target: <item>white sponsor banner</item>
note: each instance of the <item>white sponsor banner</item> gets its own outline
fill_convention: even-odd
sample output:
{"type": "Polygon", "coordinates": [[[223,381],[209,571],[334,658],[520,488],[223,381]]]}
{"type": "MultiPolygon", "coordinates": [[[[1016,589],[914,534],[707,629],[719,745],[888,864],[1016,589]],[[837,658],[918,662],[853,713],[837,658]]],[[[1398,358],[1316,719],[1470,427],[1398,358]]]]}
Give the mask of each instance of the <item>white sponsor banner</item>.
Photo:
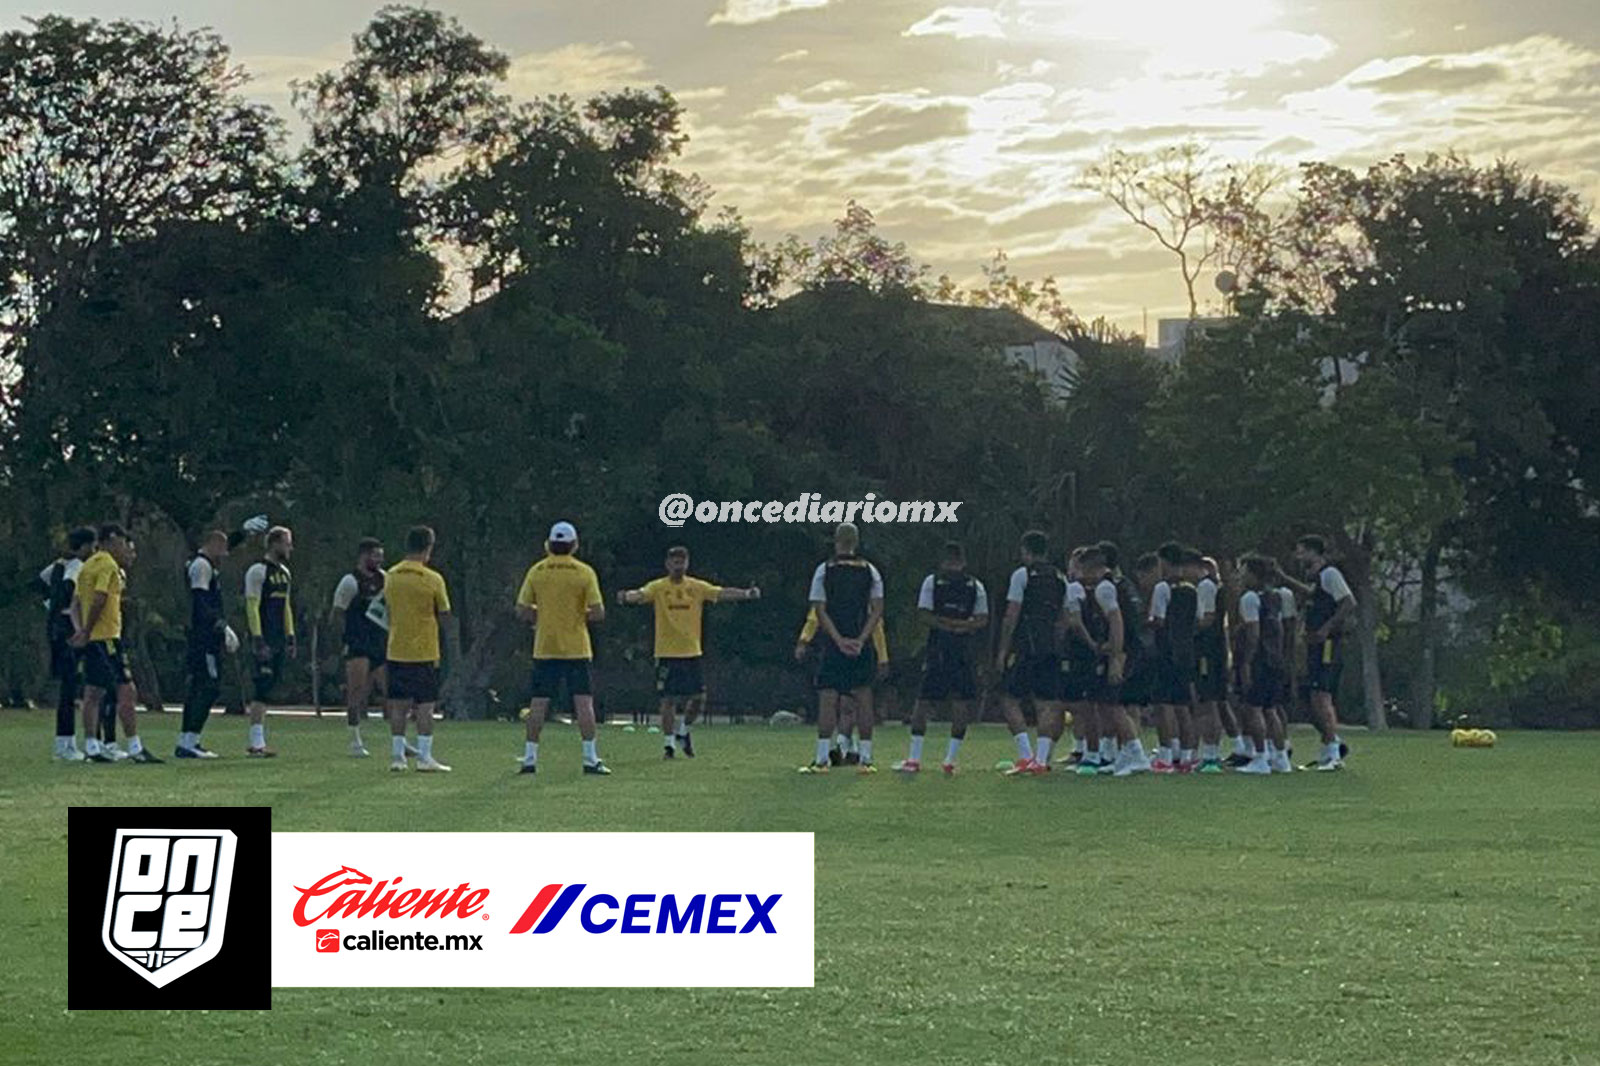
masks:
{"type": "Polygon", "coordinates": [[[275,987],[812,987],[814,983],[814,837],[809,833],[273,833],[272,982],[275,987]]]}

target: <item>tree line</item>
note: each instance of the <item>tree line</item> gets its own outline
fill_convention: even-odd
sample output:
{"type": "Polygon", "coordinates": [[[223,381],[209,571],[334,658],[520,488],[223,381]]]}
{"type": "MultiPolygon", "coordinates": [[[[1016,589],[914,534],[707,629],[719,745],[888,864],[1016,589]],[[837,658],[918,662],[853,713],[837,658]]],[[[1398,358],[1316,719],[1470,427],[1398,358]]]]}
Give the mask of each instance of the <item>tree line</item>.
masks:
{"type": "MultiPolygon", "coordinates": [[[[291,148],[283,118],[246,98],[247,78],[211,31],[48,16],[0,36],[0,528],[14,552],[0,579],[6,696],[32,695],[44,666],[38,599],[29,583],[68,526],[112,516],[133,526],[142,547],[130,584],[141,689],[171,699],[181,683],[182,557],[201,531],[262,510],[295,528],[300,611],[320,613],[363,534],[396,541],[410,523],[434,524],[464,633],[444,699],[455,714],[488,715],[518,699],[526,634],[511,615],[514,586],[555,518],[578,522],[586,555],[613,589],[651,577],[668,545],[686,538],[706,576],[769,590],[733,623],[710,619],[709,650],[728,702],[755,710],[801,706],[806,687],[788,659],[826,531],[800,527],[664,529],[654,504],[671,490],[710,500],[861,497],[959,499],[969,560],[993,588],[1010,568],[1020,532],[1039,525],[1063,545],[1109,537],[1136,551],[1176,535],[1221,554],[1286,547],[1307,529],[1331,534],[1360,597],[1363,676],[1351,696],[1376,724],[1396,704],[1418,725],[1465,710],[1562,723],[1595,704],[1583,664],[1599,644],[1583,620],[1594,597],[1600,256],[1586,211],[1572,194],[1506,163],[1393,159],[1361,172],[1316,164],[1276,188],[1247,173],[1200,171],[1180,209],[1186,283],[1206,264],[1225,264],[1238,280],[1225,312],[1195,332],[1175,367],[1147,355],[1142,340],[1072,313],[1054,279],[1019,279],[999,255],[975,287],[935,277],[853,202],[827,237],[762,245],[676,161],[685,144],[682,109],[664,87],[515,103],[504,91],[507,57],[440,12],[388,6],[356,38],[349,62],[296,87],[302,142],[291,148]],[[1051,383],[1003,359],[992,319],[946,312],[949,304],[1016,310],[1062,333],[1080,358],[1064,402],[1051,383]],[[1446,591],[1472,604],[1440,621],[1446,591]]],[[[889,581],[888,631],[903,680],[915,666],[914,587],[936,558],[944,527],[881,526],[865,546],[889,581]]],[[[608,621],[597,651],[622,703],[648,694],[648,619],[608,621]]],[[[1156,157],[1115,156],[1085,179],[1108,193],[1203,163],[1188,149],[1156,157]]],[[[242,558],[223,577],[237,590],[242,558]]]]}

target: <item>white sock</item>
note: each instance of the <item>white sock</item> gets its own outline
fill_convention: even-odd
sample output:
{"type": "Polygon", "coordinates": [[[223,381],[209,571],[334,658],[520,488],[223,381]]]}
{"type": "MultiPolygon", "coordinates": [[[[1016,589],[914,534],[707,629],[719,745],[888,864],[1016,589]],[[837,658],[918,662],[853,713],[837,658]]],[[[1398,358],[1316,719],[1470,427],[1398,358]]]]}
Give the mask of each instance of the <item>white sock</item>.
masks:
{"type": "Polygon", "coordinates": [[[1277,753],[1277,748],[1275,742],[1270,738],[1265,741],[1265,748],[1266,754],[1269,758],[1273,756],[1277,753]]]}
{"type": "Polygon", "coordinates": [[[836,733],[833,740],[833,747],[837,748],[841,753],[849,751],[850,738],[846,734],[840,733],[836,733]]]}
{"type": "Polygon", "coordinates": [[[143,750],[142,739],[136,735],[127,739],[128,751],[130,755],[137,755],[143,750]]]}
{"type": "Polygon", "coordinates": [[[1111,763],[1114,759],[1114,739],[1107,737],[1102,737],[1099,742],[1098,749],[1099,762],[1103,763],[1111,763]]]}
{"type": "Polygon", "coordinates": [[[359,725],[353,725],[349,727],[353,745],[360,745],[362,741],[359,725]]]}
{"type": "Polygon", "coordinates": [[[526,741],[523,762],[529,764],[536,764],[538,755],[539,743],[532,741],[526,741]]]}
{"type": "Polygon", "coordinates": [[[1231,738],[1233,743],[1234,753],[1240,755],[1249,755],[1251,750],[1242,734],[1231,738]]]}
{"type": "Polygon", "coordinates": [[[963,740],[959,738],[951,737],[948,742],[945,760],[946,764],[954,764],[963,740]]]}
{"type": "Polygon", "coordinates": [[[1166,762],[1171,761],[1170,754],[1170,748],[1167,744],[1158,742],[1158,746],[1155,753],[1156,760],[1166,762]]]}
{"type": "Polygon", "coordinates": [[[1185,748],[1180,750],[1180,758],[1183,763],[1194,763],[1195,755],[1194,749],[1189,749],[1185,748]]]}
{"type": "Polygon", "coordinates": [[[861,748],[861,742],[853,734],[849,740],[848,749],[849,753],[859,755],[861,748]]]}
{"type": "Polygon", "coordinates": [[[1048,735],[1039,737],[1036,746],[1036,761],[1042,764],[1048,764],[1053,743],[1052,739],[1048,735]]]}
{"type": "Polygon", "coordinates": [[[406,741],[404,734],[400,734],[391,736],[392,759],[401,759],[405,758],[406,741]]]}
{"type": "Polygon", "coordinates": [[[910,743],[908,757],[909,761],[920,762],[922,754],[923,744],[925,739],[923,735],[913,734],[910,739],[910,743]]]}
{"type": "Polygon", "coordinates": [[[1146,758],[1141,739],[1136,737],[1128,744],[1127,749],[1130,760],[1136,762],[1145,760],[1146,758]]]}
{"type": "Polygon", "coordinates": [[[872,745],[873,743],[871,739],[859,740],[858,747],[861,763],[869,763],[872,761],[872,745]]]}
{"type": "Polygon", "coordinates": [[[97,737],[89,734],[85,739],[84,750],[87,755],[93,755],[98,754],[102,751],[101,743],[97,737]]]}
{"type": "Polygon", "coordinates": [[[816,752],[814,760],[814,764],[819,765],[825,765],[829,763],[830,747],[830,743],[828,739],[824,738],[818,738],[816,742],[816,752]]]}
{"type": "Polygon", "coordinates": [[[1014,739],[1018,750],[1019,758],[1023,760],[1033,760],[1033,751],[1030,737],[1026,730],[1015,735],[1014,739]]]}
{"type": "Polygon", "coordinates": [[[265,729],[264,724],[251,724],[249,732],[249,745],[253,748],[261,748],[265,746],[265,729]]]}
{"type": "Polygon", "coordinates": [[[1323,761],[1333,761],[1339,759],[1339,744],[1336,740],[1335,742],[1323,745],[1323,761]]]}
{"type": "Polygon", "coordinates": [[[596,749],[596,741],[592,739],[582,741],[582,752],[583,760],[586,765],[592,765],[599,761],[596,749]]]}
{"type": "Polygon", "coordinates": [[[426,735],[419,735],[417,742],[418,756],[420,760],[430,760],[432,757],[432,746],[433,738],[431,734],[426,735]]]}
{"type": "Polygon", "coordinates": [[[1073,752],[1081,757],[1086,753],[1086,740],[1082,737],[1077,737],[1074,739],[1073,752]]]}

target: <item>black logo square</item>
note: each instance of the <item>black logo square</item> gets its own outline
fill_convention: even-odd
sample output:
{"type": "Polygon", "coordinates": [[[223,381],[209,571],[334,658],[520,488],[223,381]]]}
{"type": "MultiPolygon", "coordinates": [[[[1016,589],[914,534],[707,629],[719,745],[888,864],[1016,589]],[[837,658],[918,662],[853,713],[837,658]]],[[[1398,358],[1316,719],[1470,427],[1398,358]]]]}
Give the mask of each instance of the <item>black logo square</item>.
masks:
{"type": "Polygon", "coordinates": [[[68,1009],[271,1009],[271,938],[268,899],[271,870],[271,807],[70,807],[68,813],[68,1009]]]}

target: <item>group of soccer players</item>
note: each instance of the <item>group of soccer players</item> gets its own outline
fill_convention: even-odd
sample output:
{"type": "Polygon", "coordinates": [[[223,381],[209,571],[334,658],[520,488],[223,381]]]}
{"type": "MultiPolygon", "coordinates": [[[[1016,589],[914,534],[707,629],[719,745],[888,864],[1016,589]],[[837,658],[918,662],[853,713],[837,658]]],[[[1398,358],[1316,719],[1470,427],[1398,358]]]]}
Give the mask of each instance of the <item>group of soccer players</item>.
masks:
{"type": "MultiPolygon", "coordinates": [[[[1232,738],[1230,762],[1247,775],[1290,771],[1285,709],[1294,690],[1298,619],[1304,602],[1305,678],[1323,747],[1312,769],[1338,770],[1344,757],[1333,702],[1342,662],[1342,632],[1355,600],[1319,536],[1302,537],[1294,555],[1310,582],[1294,580],[1266,555],[1250,554],[1228,567],[1175,542],[1137,560],[1125,576],[1114,543],[1075,548],[1058,568],[1045,533],[1024,534],[993,650],[1003,714],[1018,751],[1009,774],[1045,774],[1071,720],[1072,752],[1061,759],[1081,774],[1222,773],[1222,740],[1232,738]],[[1152,715],[1159,746],[1148,755],[1140,738],[1144,714],[1152,715]]],[[[382,542],[366,537],[334,592],[331,617],[342,636],[351,755],[367,756],[360,728],[370,699],[381,692],[390,730],[392,770],[449,771],[433,754],[434,713],[440,696],[441,641],[456,641],[446,581],[430,564],[435,534],[422,525],[407,532],[404,559],[386,570],[382,542]]],[[[135,544],[124,528],[73,530],[66,555],[46,569],[52,664],[61,684],[55,755],[62,760],[162,762],[138,738],[133,686],[122,641],[121,598],[135,544]],[[109,709],[128,737],[126,754],[115,746],[109,709]]],[[[291,575],[292,532],[257,515],[235,533],[207,533],[185,571],[191,607],[187,654],[188,687],[175,758],[216,759],[200,738],[218,695],[221,657],[241,648],[224,610],[218,570],[229,552],[257,534],[265,546],[243,581],[253,669],[247,757],[267,758],[265,710],[296,647],[291,575]]],[[[816,651],[817,739],[814,757],[800,771],[818,775],[843,762],[873,773],[873,687],[887,665],[882,574],[859,553],[859,530],[847,522],[835,530],[834,553],[813,571],[797,659],[816,651]]],[[[606,616],[598,577],[578,556],[578,532],[564,520],[551,527],[543,556],[528,568],[515,600],[517,617],[533,629],[531,693],[519,773],[537,774],[540,736],[552,700],[564,690],[573,703],[585,774],[611,774],[597,751],[589,627],[606,616]]],[[[952,774],[979,696],[979,665],[990,654],[991,615],[985,585],[967,572],[962,546],[952,541],[918,590],[917,607],[928,628],[920,690],[911,717],[910,751],[894,770],[918,773],[930,710],[946,704],[952,726],[941,768],[952,774]]],[[[663,577],[617,594],[618,604],[654,607],[657,691],[665,758],[694,755],[691,727],[705,707],[701,626],[705,604],[757,600],[759,588],[723,588],[689,575],[686,547],[668,550],[663,577]]]]}
{"type": "MultiPolygon", "coordinates": [[[[1019,565],[1010,576],[994,659],[994,674],[1001,681],[1003,714],[1018,751],[1010,774],[1049,774],[1053,747],[1064,738],[1069,713],[1074,747],[1062,761],[1083,775],[1223,773],[1222,738],[1233,741],[1228,763],[1253,776],[1291,771],[1286,709],[1294,693],[1300,605],[1304,600],[1305,679],[1323,749],[1307,769],[1341,769],[1347,749],[1339,736],[1334,702],[1343,663],[1342,633],[1355,599],[1319,535],[1301,537],[1294,555],[1310,582],[1293,579],[1271,558],[1254,552],[1238,559],[1228,572],[1198,550],[1172,542],[1134,562],[1130,575],[1122,571],[1117,545],[1107,542],[1075,548],[1058,568],[1045,533],[1031,530],[1020,539],[1019,565]],[[1140,734],[1146,712],[1153,715],[1159,744],[1153,756],[1146,752],[1140,734]],[[1029,733],[1024,706],[1034,710],[1034,733],[1029,733]]],[[[883,611],[882,575],[858,553],[859,532],[849,523],[838,528],[834,555],[814,572],[810,595],[822,651],[817,669],[818,729],[815,756],[800,772],[820,775],[841,762],[855,762],[860,773],[877,772],[872,757],[872,690],[883,611]],[[859,738],[847,755],[839,708],[848,699],[859,738]]],[[[921,685],[912,713],[910,749],[895,771],[920,772],[929,710],[944,703],[952,725],[941,769],[952,774],[979,694],[979,665],[989,650],[990,610],[985,585],[967,572],[963,547],[952,541],[917,593],[919,613],[928,627],[921,685]]]]}

